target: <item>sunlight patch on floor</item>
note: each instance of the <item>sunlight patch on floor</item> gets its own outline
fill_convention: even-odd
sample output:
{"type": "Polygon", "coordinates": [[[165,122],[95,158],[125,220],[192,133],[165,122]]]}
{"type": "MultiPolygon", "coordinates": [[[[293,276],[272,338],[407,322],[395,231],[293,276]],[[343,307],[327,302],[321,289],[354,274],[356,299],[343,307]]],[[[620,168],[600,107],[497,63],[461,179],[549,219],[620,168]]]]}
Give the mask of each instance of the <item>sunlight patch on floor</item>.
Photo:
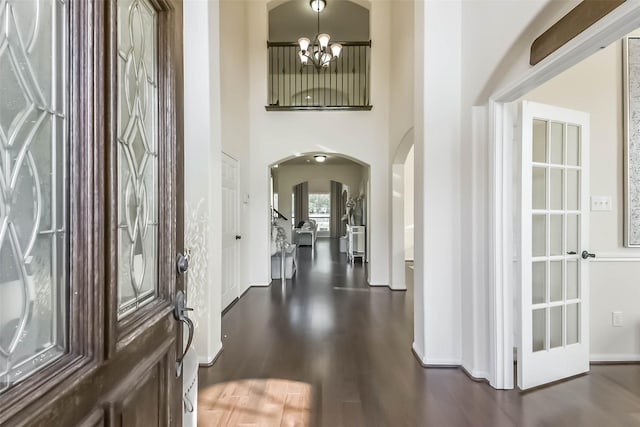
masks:
{"type": "Polygon", "coordinates": [[[199,390],[198,407],[198,427],[233,427],[237,426],[284,427],[298,427],[309,426],[310,422],[311,399],[312,389],[310,384],[280,379],[249,379],[216,384],[206,388],[199,390]]]}

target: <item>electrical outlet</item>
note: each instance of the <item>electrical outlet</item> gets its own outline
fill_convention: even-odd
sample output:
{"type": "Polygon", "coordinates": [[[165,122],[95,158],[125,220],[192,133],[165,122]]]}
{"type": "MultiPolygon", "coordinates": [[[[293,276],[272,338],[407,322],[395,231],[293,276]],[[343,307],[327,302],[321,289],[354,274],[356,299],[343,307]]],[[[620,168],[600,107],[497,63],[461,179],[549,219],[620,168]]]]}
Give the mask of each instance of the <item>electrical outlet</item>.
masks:
{"type": "Polygon", "coordinates": [[[612,312],[612,326],[615,327],[622,327],[624,322],[623,313],[619,311],[616,311],[612,312]]]}

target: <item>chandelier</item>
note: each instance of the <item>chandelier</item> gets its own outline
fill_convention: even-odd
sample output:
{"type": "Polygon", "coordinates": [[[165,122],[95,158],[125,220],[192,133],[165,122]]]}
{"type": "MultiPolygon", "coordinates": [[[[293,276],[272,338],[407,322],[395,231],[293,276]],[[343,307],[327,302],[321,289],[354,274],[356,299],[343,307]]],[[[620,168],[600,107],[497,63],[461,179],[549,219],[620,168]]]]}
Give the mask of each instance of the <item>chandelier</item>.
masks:
{"type": "Polygon", "coordinates": [[[319,71],[324,68],[328,68],[331,62],[340,56],[342,45],[338,43],[333,43],[329,45],[330,39],[330,35],[325,33],[320,33],[320,12],[326,7],[326,0],[310,0],[310,7],[317,13],[317,34],[312,44],[309,38],[303,37],[299,38],[298,42],[299,48],[298,55],[303,66],[308,65],[312,65],[319,71]]]}

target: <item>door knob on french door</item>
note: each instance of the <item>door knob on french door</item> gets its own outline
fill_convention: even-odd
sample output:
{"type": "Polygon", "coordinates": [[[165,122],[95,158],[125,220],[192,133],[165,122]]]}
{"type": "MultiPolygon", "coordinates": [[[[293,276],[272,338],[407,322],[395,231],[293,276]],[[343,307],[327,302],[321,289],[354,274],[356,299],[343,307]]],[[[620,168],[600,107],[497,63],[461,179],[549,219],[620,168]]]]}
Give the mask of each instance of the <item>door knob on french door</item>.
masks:
{"type": "Polygon", "coordinates": [[[235,238],[237,240],[239,240],[243,237],[240,235],[236,235],[235,238]]]}
{"type": "Polygon", "coordinates": [[[596,258],[596,254],[592,253],[589,253],[590,252],[586,251],[587,250],[583,251],[581,255],[584,260],[585,258],[585,260],[589,258],[596,258]]]}

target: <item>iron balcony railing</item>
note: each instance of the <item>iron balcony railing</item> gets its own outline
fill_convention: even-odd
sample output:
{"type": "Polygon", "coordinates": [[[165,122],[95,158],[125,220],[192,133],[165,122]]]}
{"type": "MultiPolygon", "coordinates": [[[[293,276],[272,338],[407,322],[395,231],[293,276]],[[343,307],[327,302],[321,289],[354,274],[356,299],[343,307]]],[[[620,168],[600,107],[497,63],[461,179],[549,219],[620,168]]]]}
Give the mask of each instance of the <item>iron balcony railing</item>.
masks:
{"type": "Polygon", "coordinates": [[[371,41],[365,42],[344,42],[340,57],[330,63],[329,67],[318,70],[312,65],[302,66],[298,56],[298,47],[297,43],[268,42],[268,83],[269,91],[266,109],[270,111],[289,110],[370,110],[370,59],[371,41]]]}

